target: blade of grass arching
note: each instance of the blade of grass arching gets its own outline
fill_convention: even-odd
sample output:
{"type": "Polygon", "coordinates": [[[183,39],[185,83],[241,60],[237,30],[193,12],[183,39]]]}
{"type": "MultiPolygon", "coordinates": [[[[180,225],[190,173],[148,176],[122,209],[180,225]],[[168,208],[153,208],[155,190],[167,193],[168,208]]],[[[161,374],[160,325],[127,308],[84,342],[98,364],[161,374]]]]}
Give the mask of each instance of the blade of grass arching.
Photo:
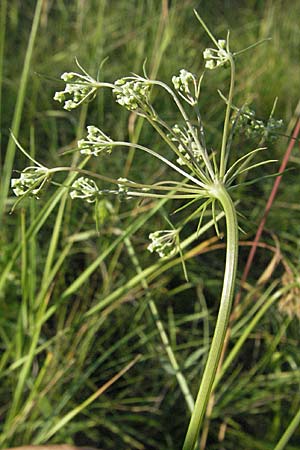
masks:
{"type": "MultiPolygon", "coordinates": [[[[26,433],[28,437],[32,431],[30,425],[30,421],[31,420],[27,419],[32,409],[35,405],[35,398],[38,397],[39,389],[45,375],[53,357],[52,353],[48,353],[42,366],[34,382],[33,386],[31,386],[30,393],[22,409],[19,414],[15,417],[10,426],[9,434],[10,435],[6,437],[14,436],[15,431],[20,425],[26,421],[26,433]]],[[[29,440],[24,437],[24,442],[29,442],[29,440]]]]}
{"type": "Polygon", "coordinates": [[[28,272],[28,256],[27,252],[26,229],[25,212],[23,208],[20,215],[21,221],[21,243],[22,247],[21,256],[21,291],[22,295],[20,308],[19,311],[17,328],[15,338],[16,339],[15,344],[16,359],[19,359],[21,357],[24,343],[23,340],[25,336],[26,332],[24,333],[28,325],[28,292],[27,288],[28,272]]]}
{"type": "Polygon", "coordinates": [[[274,450],[283,450],[292,436],[299,426],[300,422],[300,408],[290,423],[288,427],[278,442],[274,450]]]}
{"type": "Polygon", "coordinates": [[[213,391],[215,389],[222,378],[236,357],[239,353],[243,345],[250,334],[264,315],[273,304],[286,292],[294,285],[290,285],[278,290],[267,299],[262,305],[253,318],[243,331],[240,337],[226,358],[216,378],[213,387],[213,391]]]}
{"type": "MultiPolygon", "coordinates": [[[[136,285],[141,284],[139,279],[132,283],[130,281],[123,287],[116,291],[116,290],[108,297],[110,298],[105,297],[104,300],[105,305],[103,305],[101,301],[100,304],[97,304],[97,311],[104,310],[102,315],[102,319],[100,322],[98,317],[97,320],[97,326],[100,326],[105,319],[106,315],[110,313],[120,303],[119,299],[125,296],[136,285]],[[104,309],[107,304],[108,308],[106,310],[104,309]],[[115,307],[112,305],[115,304],[115,307]]],[[[164,270],[167,270],[177,264],[181,264],[181,260],[179,257],[177,260],[171,261],[171,264],[166,265],[164,261],[164,270]]],[[[58,306],[50,307],[45,315],[45,319],[49,317],[54,313],[58,306]]],[[[86,318],[95,312],[90,310],[85,314],[80,316],[80,321],[86,322],[86,318]]],[[[157,269],[157,273],[152,278],[158,277],[161,272],[162,263],[155,265],[154,269],[157,269]]],[[[189,256],[190,257],[200,253],[200,246],[197,246],[197,249],[192,249],[189,256]]],[[[143,276],[145,277],[154,270],[152,268],[149,270],[143,271],[143,276]]],[[[190,236],[185,242],[184,240],[184,245],[189,245],[192,241],[190,236]]],[[[204,242],[201,246],[203,249],[207,248],[208,243],[204,242]]],[[[211,226],[212,226],[212,222],[205,227],[205,229],[203,232],[211,226]]],[[[41,345],[36,351],[42,351],[41,345]]],[[[196,233],[194,234],[194,240],[197,238],[196,233]]],[[[219,217],[222,218],[222,212],[219,217]]],[[[12,368],[16,368],[16,364],[12,368]]],[[[91,329],[94,327],[91,325],[91,329]]],[[[17,363],[20,365],[20,362],[17,363]]]]}
{"type": "Polygon", "coordinates": [[[257,363],[255,367],[255,372],[262,372],[264,369],[270,362],[275,353],[277,347],[282,341],[283,336],[287,335],[286,334],[287,329],[290,324],[292,320],[290,317],[286,317],[282,324],[281,325],[275,336],[272,336],[272,340],[267,348],[265,353],[261,359],[257,363]]]}
{"type": "MultiPolygon", "coordinates": [[[[64,392],[56,406],[55,410],[57,415],[66,407],[68,403],[78,391],[80,387],[85,386],[90,376],[95,373],[98,368],[106,361],[112,361],[112,364],[114,364],[114,358],[112,357],[115,352],[123,346],[127,345],[133,337],[137,337],[141,331],[146,327],[143,325],[135,328],[119,339],[106,350],[101,353],[101,356],[91,363],[87,369],[82,373],[81,373],[79,377],[75,378],[73,384],[69,386],[68,390],[64,392]]],[[[53,423],[47,420],[43,426],[41,433],[47,434],[52,428],[53,423]]],[[[105,318],[98,320],[100,324],[99,328],[103,323],[105,319],[105,318]]],[[[141,343],[137,343],[137,347],[141,346],[141,343]]],[[[124,359],[128,360],[128,356],[124,356],[124,359]]],[[[132,353],[135,349],[131,347],[131,351],[132,353]]],[[[118,361],[115,362],[118,364],[118,361]]]]}
{"type": "MultiPolygon", "coordinates": [[[[6,26],[7,8],[7,0],[3,0],[1,1],[0,10],[0,147],[1,149],[2,139],[1,131],[2,129],[2,102],[3,80],[4,55],[5,41],[6,26]]],[[[0,158],[0,163],[2,162],[1,159],[1,155],[0,158]]]]}
{"type": "MultiPolygon", "coordinates": [[[[32,236],[28,241],[28,279],[27,284],[28,282],[29,307],[32,308],[34,303],[36,289],[37,277],[37,249],[35,236],[32,236]]],[[[30,223],[34,223],[36,216],[36,203],[35,199],[31,198],[29,206],[29,211],[30,223]]],[[[31,127],[30,132],[30,156],[35,159],[35,142],[34,127],[31,127]]]]}
{"type": "Polygon", "coordinates": [[[62,222],[65,209],[66,202],[68,197],[66,191],[60,200],[60,202],[55,222],[50,242],[47,254],[42,280],[42,285],[47,282],[48,277],[51,269],[57,248],[58,241],[62,226],[62,222]]]}
{"type": "Polygon", "coordinates": [[[33,331],[32,337],[26,360],[20,372],[18,381],[14,393],[10,409],[5,422],[3,433],[0,438],[0,443],[3,444],[9,433],[11,423],[18,412],[22,399],[27,377],[29,373],[39,340],[41,328],[45,318],[44,318],[49,299],[51,295],[51,291],[50,287],[53,280],[71,249],[72,243],[69,243],[61,253],[57,261],[48,277],[47,282],[42,286],[35,303],[40,306],[35,319],[35,328],[33,331]]]}
{"type": "Polygon", "coordinates": [[[236,316],[238,319],[232,328],[231,335],[234,337],[238,335],[239,331],[246,327],[247,325],[267,300],[275,288],[278,284],[278,280],[274,280],[268,287],[260,296],[256,302],[253,302],[253,298],[257,295],[257,290],[255,287],[251,289],[249,293],[245,299],[242,307],[247,304],[251,304],[250,310],[244,311],[240,308],[238,312],[238,317],[236,313],[236,316]],[[252,302],[253,304],[249,303],[252,302]]]}
{"type": "Polygon", "coordinates": [[[33,444],[38,444],[46,441],[56,434],[57,432],[69,422],[77,415],[88,406],[93,402],[101,395],[112,385],[128,371],[136,364],[139,359],[140,359],[141,355],[137,355],[133,360],[122,369],[120,371],[82,403],[68,413],[56,423],[49,432],[43,435],[39,435],[33,440],[33,444]]]}
{"type": "MultiPolygon", "coordinates": [[[[127,425],[126,430],[127,431],[124,430],[119,426],[114,423],[113,424],[113,420],[109,421],[104,419],[103,422],[101,419],[101,426],[102,424],[106,428],[112,433],[120,439],[122,439],[127,448],[129,448],[132,450],[144,450],[145,448],[144,444],[138,441],[130,435],[129,434],[130,430],[134,432],[132,434],[136,435],[136,430],[131,430],[127,425]]],[[[144,438],[143,441],[144,442],[144,438]]]]}
{"type": "MultiPolygon", "coordinates": [[[[0,379],[2,379],[7,376],[11,376],[12,373],[25,363],[28,358],[28,354],[15,361],[11,364],[9,365],[7,369],[3,370],[1,369],[6,366],[5,365],[7,358],[4,353],[4,355],[1,359],[1,364],[0,379]]],[[[36,348],[35,356],[41,353],[46,350],[54,343],[58,340],[67,335],[70,331],[70,329],[65,329],[58,333],[52,338],[40,345],[36,348]]]]}
{"type": "MultiPolygon", "coordinates": [[[[145,277],[141,277],[141,284],[145,292],[145,295],[153,318],[158,331],[165,351],[168,357],[176,378],[185,400],[188,408],[191,414],[194,408],[194,400],[191,394],[187,381],[182,372],[172,348],[169,338],[165,330],[163,323],[160,318],[158,310],[149,290],[149,286],[145,277]]],[[[128,252],[137,273],[138,274],[142,274],[143,272],[136,254],[129,238],[127,237],[125,240],[125,244],[127,247],[128,252]]]]}
{"type": "MultiPolygon", "coordinates": [[[[39,23],[43,0],[37,0],[33,21],[27,48],[20,82],[17,100],[11,127],[11,131],[16,138],[18,137],[21,120],[27,85],[31,61],[36,37],[39,23]]],[[[2,173],[0,191],[0,223],[1,223],[9,188],[10,181],[16,146],[14,139],[10,136],[8,144],[2,173]]]]}
{"type": "MultiPolygon", "coordinates": [[[[233,435],[231,436],[235,437],[235,442],[238,442],[238,448],[244,449],[267,450],[273,450],[273,445],[266,441],[262,439],[258,439],[251,435],[246,433],[240,429],[240,427],[237,429],[230,427],[227,431],[228,435],[233,435]]],[[[291,450],[297,450],[295,449],[288,449],[291,450]]]]}
{"type": "Polygon", "coordinates": [[[161,200],[147,213],[133,221],[127,228],[122,235],[118,237],[115,241],[94,260],[92,264],[86,268],[83,272],[62,294],[62,299],[66,298],[78,290],[88,279],[98,267],[101,262],[122,242],[123,242],[126,237],[130,236],[134,233],[140,228],[160,209],[162,205],[166,203],[167,199],[165,198],[161,200]]]}
{"type": "MultiPolygon", "coordinates": [[[[110,305],[119,301],[119,299],[127,295],[136,285],[140,284],[142,279],[147,279],[148,282],[153,280],[161,276],[163,272],[168,270],[177,265],[182,263],[182,257],[170,261],[166,261],[160,262],[146,269],[142,270],[141,274],[139,274],[132,279],[123,286],[104,298],[103,300],[99,302],[82,316],[82,320],[85,320],[85,318],[90,316],[96,312],[103,311],[102,316],[103,317],[107,310],[111,308],[110,305]]],[[[210,242],[204,242],[195,248],[194,248],[183,256],[187,259],[201,253],[201,249],[204,250],[210,245],[210,242]]],[[[148,333],[144,342],[151,338],[148,333]]],[[[212,221],[210,226],[213,226],[212,221]]],[[[136,320],[133,322],[136,323],[136,320]]],[[[195,239],[197,238],[195,235],[195,239]]]]}

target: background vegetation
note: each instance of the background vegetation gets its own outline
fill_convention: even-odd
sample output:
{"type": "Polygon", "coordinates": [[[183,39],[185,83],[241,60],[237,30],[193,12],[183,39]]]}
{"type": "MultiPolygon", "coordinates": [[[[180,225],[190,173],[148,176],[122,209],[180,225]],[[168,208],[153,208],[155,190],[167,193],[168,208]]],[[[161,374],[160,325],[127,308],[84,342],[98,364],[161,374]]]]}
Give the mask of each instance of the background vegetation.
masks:
{"type": "MultiPolygon", "coordinates": [[[[237,51],[267,36],[273,39],[238,58],[236,104],[250,103],[261,118],[267,119],[277,96],[276,117],[285,120],[282,134],[291,135],[299,112],[300,2],[268,1],[166,1],[47,0],[41,1],[1,0],[0,86],[1,160],[1,227],[0,404],[1,428],[0,443],[3,448],[25,444],[66,443],[96,446],[103,449],[173,450],[181,448],[189,417],[189,413],[158,329],[163,324],[184,377],[194,396],[197,390],[214,325],[222,279],[224,243],[217,240],[212,227],[189,247],[187,266],[189,281],[185,281],[179,259],[164,265],[146,251],[149,232],[167,227],[165,217],[178,207],[177,203],[104,200],[96,211],[87,204],[70,200],[64,189],[51,188],[39,201],[28,199],[9,214],[15,199],[10,191],[6,200],[6,190],[11,168],[22,170],[29,163],[16,148],[10,136],[11,128],[23,147],[48,167],[76,164],[76,153],[66,153],[83,134],[86,124],[96,124],[115,139],[139,141],[164,153],[164,145],[143,122],[116,105],[110,94],[104,91],[89,106],[68,114],[52,100],[54,92],[61,89],[60,73],[75,69],[75,56],[89,73],[95,76],[102,60],[108,56],[100,77],[111,82],[131,72],[141,73],[145,58],[150,75],[168,82],[182,67],[199,74],[203,71],[202,52],[209,41],[192,13],[195,7],[217,37],[224,37],[230,28],[232,48],[237,51]],[[34,17],[38,26],[29,47],[29,36],[34,17]],[[100,233],[95,228],[95,213],[100,223],[100,233]]],[[[201,448],[220,449],[272,450],[300,408],[299,288],[285,287],[299,277],[300,258],[299,157],[296,145],[272,208],[250,273],[235,311],[222,375],[216,389],[213,408],[202,435],[201,448]]],[[[253,185],[245,185],[236,195],[240,212],[241,240],[239,280],[243,271],[249,250],[275,178],[264,178],[253,185]]],[[[164,167],[138,153],[116,152],[111,158],[95,159],[88,164],[91,170],[117,177],[125,176],[148,183],[162,178],[164,167]]],[[[226,70],[206,76],[202,86],[201,109],[210,147],[218,149],[225,106],[215,89],[226,89],[226,70]]],[[[257,178],[277,172],[289,140],[285,135],[281,137],[266,150],[279,163],[256,170],[257,178]]],[[[161,115],[172,123],[176,122],[175,112],[165,98],[159,96],[154,102],[161,115]]],[[[300,436],[298,428],[286,448],[292,450],[298,448],[300,436]]],[[[250,144],[245,138],[234,151],[243,154],[250,144]]],[[[196,222],[191,224],[184,237],[195,232],[196,222]]],[[[70,176],[60,180],[64,185],[70,183],[70,176]]]]}

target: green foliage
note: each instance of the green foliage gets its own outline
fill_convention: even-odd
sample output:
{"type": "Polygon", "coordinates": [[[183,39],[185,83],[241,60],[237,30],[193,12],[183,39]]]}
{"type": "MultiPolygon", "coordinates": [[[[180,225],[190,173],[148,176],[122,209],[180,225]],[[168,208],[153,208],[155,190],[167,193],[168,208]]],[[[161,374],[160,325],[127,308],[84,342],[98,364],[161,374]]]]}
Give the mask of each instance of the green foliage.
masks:
{"type": "MultiPolygon", "coordinates": [[[[57,173],[58,190],[43,192],[38,203],[29,196],[9,215],[14,199],[3,190],[6,214],[2,216],[0,265],[1,307],[0,330],[1,335],[0,390],[2,423],[0,441],[3,448],[25,444],[56,443],[66,442],[108,449],[180,449],[208,351],[217,311],[223,265],[223,241],[216,241],[208,205],[203,210],[205,228],[199,227],[202,240],[199,244],[198,220],[189,225],[180,238],[189,280],[184,279],[181,256],[162,263],[146,251],[148,234],[154,230],[170,228],[164,217],[177,210],[175,217],[182,217],[182,203],[179,198],[172,203],[161,200],[119,202],[117,198],[106,197],[96,203],[71,202],[64,189],[74,183],[78,173],[57,173]]],[[[64,166],[71,151],[73,165],[77,165],[76,141],[83,138],[86,124],[102,125],[106,137],[140,143],[165,155],[166,147],[142,120],[115,105],[115,100],[102,90],[94,102],[71,113],[61,110],[52,99],[55,91],[64,88],[57,75],[74,66],[74,57],[98,81],[97,71],[106,56],[110,59],[99,69],[99,79],[116,80],[125,73],[141,71],[145,57],[149,77],[167,80],[183,66],[193,73],[201,74],[204,68],[202,52],[210,43],[192,13],[198,2],[124,2],[112,9],[107,1],[88,0],[81,2],[44,2],[30,63],[27,84],[19,75],[28,51],[29,32],[34,16],[35,2],[1,2],[1,24],[6,23],[6,31],[1,27],[0,76],[2,97],[1,132],[2,162],[6,148],[12,148],[10,128],[31,156],[47,167],[64,166]],[[20,129],[13,127],[14,109],[21,122],[20,129]],[[18,100],[25,88],[25,99],[22,109],[18,100]]],[[[299,160],[295,156],[291,163],[294,169],[284,176],[279,197],[271,212],[264,237],[265,249],[260,249],[242,300],[236,308],[229,349],[216,385],[215,404],[209,424],[207,448],[273,449],[299,411],[299,320],[296,314],[300,233],[297,201],[299,160]],[[273,265],[273,255],[280,256],[273,265]]],[[[241,75],[237,80],[236,105],[255,107],[258,118],[267,123],[276,96],[278,100],[274,118],[283,117],[287,134],[291,133],[298,97],[299,4],[282,9],[282,2],[246,2],[242,9],[239,2],[203,2],[201,16],[212,26],[217,37],[225,36],[229,27],[231,46],[236,52],[266,37],[273,39],[239,57],[241,75]]],[[[80,167],[115,177],[132,178],[143,184],[148,183],[147,172],[155,183],[166,173],[159,160],[150,159],[133,149],[114,158],[87,158],[80,167]]],[[[210,149],[219,146],[225,102],[214,89],[217,84],[225,96],[226,71],[221,68],[203,79],[200,96],[205,113],[203,120],[210,149]]],[[[239,211],[244,213],[239,222],[248,242],[253,237],[272,183],[272,177],[253,185],[243,184],[247,173],[239,172],[239,211]]],[[[153,91],[153,101],[159,113],[175,124],[179,120],[167,100],[153,91]]],[[[241,137],[238,145],[233,146],[232,159],[236,160],[252,150],[248,137],[241,137]]],[[[283,136],[266,150],[268,157],[280,160],[287,142],[283,136]]],[[[21,152],[10,153],[15,169],[22,169],[26,163],[21,152]]],[[[273,174],[275,167],[255,166],[255,177],[273,174]]],[[[300,431],[296,429],[286,448],[297,449],[300,431]]],[[[248,246],[241,245],[240,271],[248,252],[248,246]]],[[[221,232],[223,228],[222,216],[214,212],[221,232]]]]}

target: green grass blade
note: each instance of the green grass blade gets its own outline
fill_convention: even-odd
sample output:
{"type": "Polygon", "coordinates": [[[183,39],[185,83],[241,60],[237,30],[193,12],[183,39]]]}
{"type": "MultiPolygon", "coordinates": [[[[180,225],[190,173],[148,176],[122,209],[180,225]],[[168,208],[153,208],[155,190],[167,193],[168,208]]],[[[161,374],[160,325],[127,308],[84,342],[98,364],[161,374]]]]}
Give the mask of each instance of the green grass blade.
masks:
{"type": "MultiPolygon", "coordinates": [[[[15,137],[18,137],[25,97],[31,61],[39,23],[43,1],[44,0],[37,0],[33,21],[23,67],[15,110],[12,122],[11,130],[15,137]]],[[[2,173],[0,191],[0,223],[1,223],[9,188],[12,169],[15,153],[16,145],[12,137],[10,135],[2,173]]]]}
{"type": "MultiPolygon", "coordinates": [[[[0,8],[1,8],[0,13],[0,131],[2,128],[2,99],[3,79],[4,56],[5,40],[6,27],[7,5],[7,0],[2,0],[0,8]]],[[[0,133],[0,147],[1,149],[2,139],[1,130],[0,133]]]]}
{"type": "Polygon", "coordinates": [[[300,408],[299,410],[294,417],[290,423],[288,427],[284,433],[274,449],[275,450],[283,450],[295,431],[298,427],[300,423],[300,408]]]}
{"type": "Polygon", "coordinates": [[[101,395],[113,384],[120,378],[129,370],[133,367],[140,358],[140,355],[138,355],[128,364],[122,369],[114,376],[83,402],[68,413],[61,419],[55,425],[48,433],[43,436],[38,438],[33,441],[34,444],[38,443],[41,440],[46,441],[56,434],[56,433],[70,421],[84,409],[97,399],[101,395]]]}

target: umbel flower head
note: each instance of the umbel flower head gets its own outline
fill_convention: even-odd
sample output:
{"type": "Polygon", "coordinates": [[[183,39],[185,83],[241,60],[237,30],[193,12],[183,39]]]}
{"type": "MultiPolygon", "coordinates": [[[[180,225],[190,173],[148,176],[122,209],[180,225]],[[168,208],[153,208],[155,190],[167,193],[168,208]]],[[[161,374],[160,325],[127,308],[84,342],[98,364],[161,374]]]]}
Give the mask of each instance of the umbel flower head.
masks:
{"type": "Polygon", "coordinates": [[[195,87],[196,80],[194,75],[190,72],[184,69],[181,69],[179,75],[180,76],[173,76],[172,78],[172,82],[176,90],[180,91],[184,94],[191,94],[191,86],[195,87]]]}
{"type": "Polygon", "coordinates": [[[105,153],[110,154],[112,150],[112,140],[102,131],[98,128],[94,126],[87,126],[87,134],[86,138],[78,141],[78,147],[81,154],[98,156],[101,153],[105,153]]]}
{"type": "Polygon", "coordinates": [[[50,174],[48,169],[44,167],[29,166],[21,172],[20,178],[11,178],[11,186],[13,191],[16,196],[20,197],[26,195],[32,196],[38,198],[40,193],[42,189],[46,183],[50,178],[50,174]]]}
{"type": "Polygon", "coordinates": [[[146,80],[128,77],[129,78],[122,78],[115,81],[113,92],[116,96],[116,101],[122,106],[131,111],[139,109],[143,109],[149,105],[150,85],[146,80]]]}
{"type": "Polygon", "coordinates": [[[157,252],[160,257],[171,256],[175,253],[178,247],[178,230],[160,230],[149,234],[149,238],[152,242],[148,245],[147,249],[151,252],[157,252]]]}
{"type": "Polygon", "coordinates": [[[94,203],[97,199],[101,193],[96,184],[94,181],[88,178],[84,177],[81,177],[76,180],[73,183],[71,187],[70,196],[72,199],[76,198],[80,198],[85,200],[89,203],[94,203]]]}
{"type": "Polygon", "coordinates": [[[209,48],[205,49],[203,53],[203,57],[206,62],[205,67],[211,70],[223,65],[229,60],[229,52],[227,51],[226,44],[226,40],[222,39],[221,39],[217,41],[217,49],[209,48]]]}
{"type": "Polygon", "coordinates": [[[188,103],[192,106],[196,105],[198,101],[200,93],[200,85],[202,80],[202,76],[198,81],[195,75],[185,69],[181,69],[178,76],[172,76],[172,82],[175,89],[182,98],[188,103]]]}
{"type": "Polygon", "coordinates": [[[96,81],[88,75],[83,75],[73,72],[66,72],[61,75],[61,77],[66,83],[65,90],[56,92],[54,96],[54,100],[64,103],[64,109],[69,110],[69,111],[76,108],[83,102],[88,98],[93,96],[97,89],[96,81]]]}
{"type": "MultiPolygon", "coordinates": [[[[186,128],[182,128],[175,124],[172,128],[172,134],[168,135],[171,140],[176,143],[179,151],[183,157],[177,158],[177,163],[182,166],[187,164],[185,163],[191,160],[191,156],[199,163],[201,159],[201,153],[198,147],[193,138],[192,134],[190,130],[186,128]]],[[[197,135],[197,131],[195,128],[194,131],[197,135]]]]}

